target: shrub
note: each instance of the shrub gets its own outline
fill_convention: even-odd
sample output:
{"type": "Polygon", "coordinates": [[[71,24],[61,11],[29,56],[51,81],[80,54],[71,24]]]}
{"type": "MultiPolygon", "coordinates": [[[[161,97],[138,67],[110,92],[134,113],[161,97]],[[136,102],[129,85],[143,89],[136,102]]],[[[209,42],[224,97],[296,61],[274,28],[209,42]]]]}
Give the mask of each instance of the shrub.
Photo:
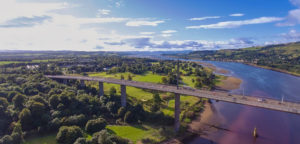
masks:
{"type": "Polygon", "coordinates": [[[62,120],[62,125],[71,126],[71,125],[84,126],[86,122],[86,118],[85,115],[81,114],[79,115],[75,115],[68,117],[66,117],[66,118],[62,120]]]}
{"type": "Polygon", "coordinates": [[[100,131],[105,128],[107,124],[105,119],[101,118],[97,118],[99,119],[90,120],[86,123],[85,130],[90,133],[94,133],[100,131]]]}
{"type": "Polygon", "coordinates": [[[137,121],[137,119],[135,119],[135,118],[131,111],[127,111],[125,114],[124,118],[124,122],[128,123],[132,123],[137,121]]]}
{"type": "Polygon", "coordinates": [[[156,112],[160,110],[160,106],[157,104],[153,104],[152,106],[151,104],[150,111],[152,112],[156,112]]]}
{"type": "Polygon", "coordinates": [[[59,97],[57,95],[53,95],[49,98],[49,102],[51,106],[55,109],[56,109],[59,103],[59,97]]]}
{"type": "Polygon", "coordinates": [[[24,106],[24,104],[26,97],[23,95],[18,94],[14,96],[12,100],[15,108],[21,110],[24,106]]]}
{"type": "Polygon", "coordinates": [[[186,113],[186,117],[191,119],[195,117],[195,113],[193,111],[189,111],[186,113]]]}
{"type": "Polygon", "coordinates": [[[111,134],[106,130],[102,130],[102,131],[95,133],[92,138],[91,143],[107,144],[128,144],[129,142],[129,140],[125,139],[122,138],[113,134],[111,134]]]}
{"type": "Polygon", "coordinates": [[[0,143],[3,144],[12,144],[13,143],[13,139],[10,135],[6,135],[4,136],[0,139],[0,143]]]}
{"type": "Polygon", "coordinates": [[[77,126],[62,126],[61,128],[60,126],[59,132],[58,132],[56,137],[57,143],[62,144],[73,144],[76,140],[78,138],[83,136],[82,130],[77,126]]]}
{"type": "Polygon", "coordinates": [[[120,107],[118,110],[118,117],[123,117],[126,112],[126,109],[124,107],[120,107]]]}
{"type": "Polygon", "coordinates": [[[111,87],[110,90],[109,94],[110,92],[110,96],[115,96],[117,91],[115,87],[111,87]]]}
{"type": "Polygon", "coordinates": [[[32,127],[32,121],[33,123],[32,115],[30,110],[26,108],[25,108],[20,112],[19,117],[19,119],[22,126],[22,129],[26,131],[31,129],[32,127]]]}
{"type": "Polygon", "coordinates": [[[86,139],[82,137],[79,138],[78,137],[74,143],[75,144],[87,144],[86,139]]]}
{"type": "Polygon", "coordinates": [[[8,102],[6,98],[0,97],[0,106],[2,106],[5,110],[7,108],[8,104],[8,102]]]}

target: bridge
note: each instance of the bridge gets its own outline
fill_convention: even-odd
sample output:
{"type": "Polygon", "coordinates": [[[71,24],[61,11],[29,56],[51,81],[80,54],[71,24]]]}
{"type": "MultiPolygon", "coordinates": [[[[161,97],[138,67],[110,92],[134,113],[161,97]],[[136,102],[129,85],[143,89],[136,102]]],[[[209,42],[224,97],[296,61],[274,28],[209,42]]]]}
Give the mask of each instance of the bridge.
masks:
{"type": "Polygon", "coordinates": [[[46,75],[46,77],[53,79],[63,79],[65,83],[69,80],[80,80],[82,86],[84,85],[84,81],[94,81],[99,82],[99,96],[104,96],[104,91],[103,82],[108,83],[119,84],[121,89],[121,105],[126,108],[126,86],[129,86],[138,88],[154,90],[173,93],[175,94],[175,112],[174,116],[175,120],[175,131],[178,131],[180,126],[180,119],[179,121],[180,113],[180,95],[186,95],[204,98],[233,103],[251,106],[269,109],[279,111],[297,114],[300,114],[300,103],[275,100],[275,99],[264,98],[260,98],[256,97],[231,94],[226,92],[201,90],[191,88],[166,85],[153,83],[124,80],[100,77],[73,76],[61,75],[46,75]]]}

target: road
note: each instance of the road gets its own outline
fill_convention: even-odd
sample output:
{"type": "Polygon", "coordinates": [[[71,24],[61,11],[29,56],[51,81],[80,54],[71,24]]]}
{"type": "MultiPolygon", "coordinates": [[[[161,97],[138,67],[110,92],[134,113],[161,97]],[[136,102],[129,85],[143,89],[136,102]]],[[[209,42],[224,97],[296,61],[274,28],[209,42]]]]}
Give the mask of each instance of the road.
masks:
{"type": "Polygon", "coordinates": [[[273,99],[266,98],[262,98],[250,96],[245,96],[233,94],[230,94],[226,92],[218,91],[213,91],[201,90],[183,87],[178,88],[175,86],[166,85],[153,83],[122,80],[109,78],[99,77],[72,76],[62,75],[57,75],[55,76],[51,75],[47,75],[46,77],[54,79],[71,79],[89,81],[96,81],[101,82],[118,84],[123,85],[130,86],[138,88],[155,90],[159,91],[175,93],[182,95],[194,96],[204,98],[227,102],[239,104],[251,106],[263,108],[279,111],[292,113],[296,114],[300,114],[300,103],[294,102],[285,102],[281,103],[281,101],[273,99]]]}

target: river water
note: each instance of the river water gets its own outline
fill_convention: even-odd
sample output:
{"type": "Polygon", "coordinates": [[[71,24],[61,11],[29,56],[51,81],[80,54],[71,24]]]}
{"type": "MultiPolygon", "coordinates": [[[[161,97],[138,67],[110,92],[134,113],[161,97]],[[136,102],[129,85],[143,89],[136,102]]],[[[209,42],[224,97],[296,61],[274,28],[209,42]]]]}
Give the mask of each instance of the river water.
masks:
{"type": "MultiPolygon", "coordinates": [[[[213,106],[215,110],[215,114],[225,120],[217,124],[221,127],[230,130],[228,131],[224,131],[220,130],[217,132],[212,133],[205,136],[206,143],[229,144],[300,144],[300,115],[293,114],[275,111],[247,106],[223,102],[217,102],[213,101],[213,106]],[[260,137],[254,139],[252,135],[255,126],[260,137]]],[[[208,62],[220,68],[230,71],[230,75],[237,77],[243,80],[240,89],[234,90],[231,93],[243,93],[250,96],[262,96],[280,99],[284,96],[284,100],[300,101],[300,77],[298,77],[282,73],[265,69],[255,67],[239,63],[227,62],[222,62],[208,61],[208,62]]],[[[199,136],[189,142],[189,144],[194,144],[203,143],[204,138],[199,136]]]]}

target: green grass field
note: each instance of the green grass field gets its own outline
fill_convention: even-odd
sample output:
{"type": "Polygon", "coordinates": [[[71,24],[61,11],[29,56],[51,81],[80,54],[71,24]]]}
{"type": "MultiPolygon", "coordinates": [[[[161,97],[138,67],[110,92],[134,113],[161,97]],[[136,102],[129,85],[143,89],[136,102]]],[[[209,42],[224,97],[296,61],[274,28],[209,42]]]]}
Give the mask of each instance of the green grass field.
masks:
{"type": "Polygon", "coordinates": [[[150,139],[156,142],[158,142],[164,140],[164,137],[160,135],[158,129],[160,129],[153,126],[145,125],[139,125],[125,126],[115,125],[106,126],[108,127],[106,128],[111,132],[123,138],[129,139],[130,140],[134,143],[136,143],[141,140],[144,139],[150,139]]]}
{"type": "MultiPolygon", "coordinates": [[[[149,82],[156,83],[160,83],[163,76],[161,75],[153,74],[150,72],[148,72],[142,75],[135,75],[131,73],[125,72],[127,73],[107,74],[104,72],[100,72],[102,73],[93,73],[89,74],[89,76],[94,77],[108,77],[113,78],[120,79],[122,74],[126,80],[129,74],[132,76],[132,80],[135,81],[149,82]]],[[[143,90],[138,88],[131,87],[127,87],[127,93],[130,99],[130,97],[132,97],[138,100],[142,101],[146,101],[152,99],[153,95],[152,93],[143,90]]],[[[171,101],[165,101],[163,104],[165,105],[161,109],[164,114],[171,116],[173,116],[174,112],[174,100],[169,100],[171,101]]],[[[182,96],[181,98],[181,102],[184,107],[183,108],[187,106],[190,107],[197,103],[200,99],[192,96],[182,96]]],[[[196,77],[192,76],[182,76],[183,82],[187,85],[191,87],[194,87],[194,82],[193,84],[192,79],[196,77]]],[[[104,90],[107,95],[108,93],[110,88],[113,86],[116,88],[118,93],[120,94],[120,86],[115,84],[109,84],[105,83],[104,86],[104,90]]],[[[98,87],[97,83],[93,82],[87,82],[87,84],[91,84],[95,87],[97,88],[98,87]]],[[[169,95],[169,93],[161,93],[161,97],[163,95],[169,95]]]]}
{"type": "Polygon", "coordinates": [[[24,143],[22,144],[56,144],[56,134],[51,134],[49,135],[41,136],[37,137],[33,137],[26,139],[24,143]]]}
{"type": "Polygon", "coordinates": [[[21,63],[17,61],[0,61],[0,65],[2,65],[14,63],[21,63]]]}

